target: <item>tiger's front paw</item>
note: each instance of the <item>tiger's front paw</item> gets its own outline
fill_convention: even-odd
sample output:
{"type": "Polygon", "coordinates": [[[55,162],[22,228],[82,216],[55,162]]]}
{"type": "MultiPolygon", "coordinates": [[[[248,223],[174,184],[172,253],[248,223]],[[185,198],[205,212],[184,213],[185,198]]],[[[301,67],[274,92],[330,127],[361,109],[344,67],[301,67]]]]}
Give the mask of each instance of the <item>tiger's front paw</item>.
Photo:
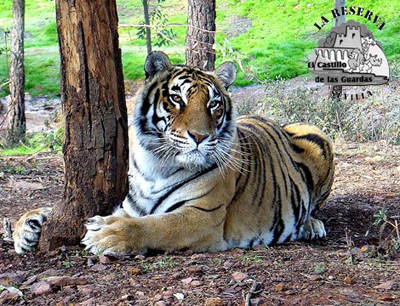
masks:
{"type": "Polygon", "coordinates": [[[300,235],[300,239],[308,240],[312,240],[326,237],[326,233],[324,225],[322,221],[312,217],[311,218],[310,216],[304,225],[302,231],[300,235]]]}
{"type": "Polygon", "coordinates": [[[86,246],[85,249],[94,254],[126,254],[138,250],[137,240],[137,232],[131,218],[124,218],[111,216],[107,217],[96,216],[88,220],[88,223],[86,224],[87,232],[81,242],[82,244],[86,246]]]}
{"type": "Polygon", "coordinates": [[[22,254],[28,252],[35,251],[39,240],[43,224],[46,220],[51,211],[51,208],[38,208],[40,209],[33,210],[26,213],[19,219],[15,226],[15,228],[12,236],[14,241],[14,248],[18,254],[22,254]]]}

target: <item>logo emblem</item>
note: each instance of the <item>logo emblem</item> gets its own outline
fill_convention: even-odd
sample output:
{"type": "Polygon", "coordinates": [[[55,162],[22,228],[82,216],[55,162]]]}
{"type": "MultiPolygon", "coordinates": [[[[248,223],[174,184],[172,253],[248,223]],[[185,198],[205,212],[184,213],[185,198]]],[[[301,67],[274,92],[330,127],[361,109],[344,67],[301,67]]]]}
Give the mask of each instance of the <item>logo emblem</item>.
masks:
{"type": "Polygon", "coordinates": [[[316,82],[322,82],[328,85],[344,85],[348,86],[377,85],[387,83],[389,79],[389,68],[387,60],[382,50],[380,42],[375,40],[373,35],[365,26],[351,20],[341,25],[333,28],[325,39],[319,40],[318,46],[310,56],[308,65],[312,73],[317,74],[316,82]]]}

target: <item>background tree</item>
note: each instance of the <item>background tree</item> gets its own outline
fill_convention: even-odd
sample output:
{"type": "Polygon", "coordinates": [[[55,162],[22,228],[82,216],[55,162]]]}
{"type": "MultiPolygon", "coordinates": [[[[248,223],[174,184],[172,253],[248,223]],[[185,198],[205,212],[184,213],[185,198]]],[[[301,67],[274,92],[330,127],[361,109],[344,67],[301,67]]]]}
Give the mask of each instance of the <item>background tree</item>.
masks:
{"type": "Polygon", "coordinates": [[[26,126],[24,92],[25,75],[24,70],[24,26],[25,4],[25,0],[13,0],[13,25],[11,34],[10,57],[10,82],[9,86],[10,90],[10,96],[8,106],[9,117],[8,118],[8,141],[12,144],[18,143],[25,136],[26,126]]]}
{"type": "MultiPolygon", "coordinates": [[[[142,0],[143,7],[144,13],[144,24],[148,26],[150,26],[150,21],[149,12],[148,1],[146,0],[142,0]]],[[[145,30],[146,36],[146,40],[147,54],[148,54],[152,51],[151,40],[151,31],[150,27],[146,27],[145,30]]]]}
{"type": "Polygon", "coordinates": [[[65,138],[63,148],[65,167],[65,184],[63,200],[55,205],[51,215],[44,225],[40,242],[40,250],[47,251],[63,245],[77,245],[84,233],[84,224],[87,218],[97,214],[103,215],[110,214],[113,208],[122,202],[127,192],[128,149],[127,120],[121,58],[121,52],[118,43],[116,0],[56,0],[57,25],[61,57],[61,79],[60,90],[65,119],[65,138]]]}
{"type": "MultiPolygon", "coordinates": [[[[343,89],[344,88],[340,85],[336,86],[332,86],[331,91],[331,95],[332,99],[337,100],[341,99],[343,89]]],[[[340,14],[341,12],[341,7],[347,6],[345,0],[335,0],[335,7],[334,7],[340,14]]],[[[346,17],[345,15],[341,15],[341,16],[335,18],[335,21],[334,26],[340,26],[341,24],[346,22],[346,17]]]]}
{"type": "Polygon", "coordinates": [[[168,23],[168,19],[167,15],[162,12],[161,3],[165,2],[165,0],[156,0],[157,4],[151,7],[149,5],[151,0],[142,0],[143,9],[144,13],[144,20],[139,23],[146,26],[144,27],[139,27],[137,34],[140,39],[146,39],[147,55],[151,52],[152,48],[152,44],[159,47],[169,45],[177,35],[172,29],[168,29],[164,26],[168,23]],[[152,41],[151,32],[151,27],[155,28],[155,42],[152,41]]]}
{"type": "Polygon", "coordinates": [[[215,26],[216,12],[215,8],[216,4],[215,0],[188,0],[188,9],[187,20],[188,26],[186,40],[186,64],[189,66],[196,67],[207,70],[213,70],[215,65],[215,51],[214,49],[216,24],[215,26]]]}

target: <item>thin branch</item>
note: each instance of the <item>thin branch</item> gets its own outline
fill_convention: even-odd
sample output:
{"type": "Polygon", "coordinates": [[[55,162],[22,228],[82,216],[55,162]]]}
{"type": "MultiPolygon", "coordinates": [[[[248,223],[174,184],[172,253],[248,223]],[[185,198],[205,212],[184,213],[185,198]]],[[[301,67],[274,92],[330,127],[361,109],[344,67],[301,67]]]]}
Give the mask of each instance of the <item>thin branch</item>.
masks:
{"type": "Polygon", "coordinates": [[[120,23],[119,28],[136,28],[141,27],[148,28],[167,27],[187,27],[199,30],[200,31],[208,33],[216,33],[217,31],[206,30],[198,27],[186,24],[182,24],[172,23],[170,24],[166,24],[161,26],[157,25],[153,25],[137,24],[121,24],[120,23]]]}
{"type": "Polygon", "coordinates": [[[256,290],[258,283],[254,280],[252,285],[246,297],[245,306],[250,306],[250,301],[251,297],[256,291],[256,290]]]}

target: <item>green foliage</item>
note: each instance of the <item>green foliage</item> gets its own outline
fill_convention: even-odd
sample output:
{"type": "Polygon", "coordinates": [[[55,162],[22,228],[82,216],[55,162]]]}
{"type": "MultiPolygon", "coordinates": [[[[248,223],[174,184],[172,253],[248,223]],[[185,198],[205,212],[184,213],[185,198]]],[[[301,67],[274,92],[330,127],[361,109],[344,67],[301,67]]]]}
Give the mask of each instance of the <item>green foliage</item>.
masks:
{"type": "Polygon", "coordinates": [[[71,261],[63,261],[62,263],[63,267],[68,268],[72,268],[74,265],[75,264],[71,261]]]}
{"type": "Polygon", "coordinates": [[[258,263],[263,262],[262,258],[260,257],[256,254],[251,254],[253,255],[247,254],[241,257],[241,259],[242,261],[247,262],[258,263]]]}
{"type": "MultiPolygon", "coordinates": [[[[390,256],[395,253],[400,251],[400,229],[399,224],[397,220],[398,216],[392,217],[388,216],[388,211],[383,208],[373,215],[375,219],[372,225],[372,227],[378,228],[379,234],[379,246],[380,252],[390,256]]],[[[366,236],[370,233],[368,229],[366,236]]]]}
{"type": "MultiPolygon", "coordinates": [[[[171,28],[164,27],[168,22],[168,17],[162,10],[161,3],[165,2],[165,0],[157,0],[157,5],[151,8],[149,7],[149,12],[150,25],[157,27],[150,30],[155,35],[155,39],[151,38],[151,43],[156,47],[169,46],[173,40],[177,36],[171,28]]],[[[137,31],[137,35],[139,39],[146,39],[146,27],[139,27],[137,31]]],[[[145,21],[141,20],[139,24],[145,25],[145,21]]],[[[148,1],[148,6],[152,5],[150,1],[148,1]]]]}
{"type": "Polygon", "coordinates": [[[0,172],[3,172],[11,174],[25,174],[25,173],[27,170],[24,166],[20,165],[12,166],[14,165],[9,165],[5,163],[3,164],[5,165],[0,165],[0,172]]]}
{"type": "Polygon", "coordinates": [[[64,129],[61,127],[56,130],[51,132],[43,133],[37,133],[28,135],[25,141],[20,143],[16,146],[12,147],[8,147],[4,144],[0,146],[4,150],[0,151],[0,156],[13,155],[29,155],[37,153],[43,151],[60,150],[62,149],[64,129]]]}

